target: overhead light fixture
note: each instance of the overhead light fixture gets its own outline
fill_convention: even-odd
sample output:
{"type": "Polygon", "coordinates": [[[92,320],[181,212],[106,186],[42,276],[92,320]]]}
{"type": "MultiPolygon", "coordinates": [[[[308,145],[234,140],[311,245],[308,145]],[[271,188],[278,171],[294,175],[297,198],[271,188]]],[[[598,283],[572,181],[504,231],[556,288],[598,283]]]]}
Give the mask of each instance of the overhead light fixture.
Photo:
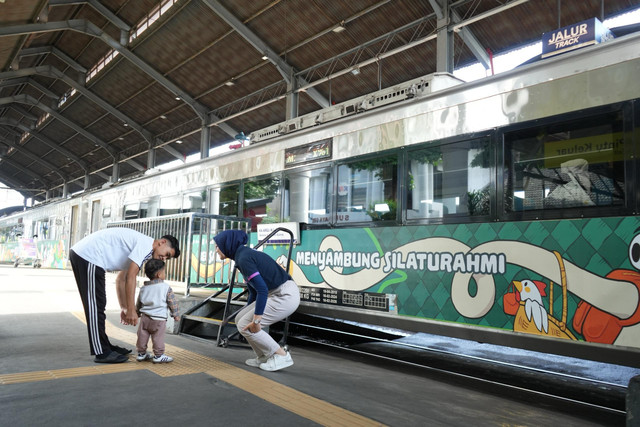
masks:
{"type": "Polygon", "coordinates": [[[346,28],[344,25],[344,21],[343,21],[331,30],[335,33],[340,33],[346,30],[346,28]]]}
{"type": "Polygon", "coordinates": [[[268,58],[268,57],[265,53],[262,57],[262,60],[267,60],[268,58]]]}
{"type": "Polygon", "coordinates": [[[230,87],[235,85],[235,82],[231,80],[228,81],[223,84],[227,86],[229,86],[230,87]]]}
{"type": "Polygon", "coordinates": [[[181,100],[181,97],[180,96],[176,96],[175,99],[179,101],[181,100]]]}
{"type": "Polygon", "coordinates": [[[164,115],[163,115],[158,116],[162,119],[166,119],[168,118],[164,115]]]}
{"type": "Polygon", "coordinates": [[[124,127],[128,127],[128,123],[125,122],[123,123],[124,127]]]}
{"type": "Polygon", "coordinates": [[[183,141],[182,140],[178,140],[177,139],[176,144],[182,144],[183,141]]]}
{"type": "Polygon", "coordinates": [[[358,67],[359,68],[355,68],[350,72],[354,75],[359,75],[360,73],[360,68],[358,67]]]}
{"type": "MultiPolygon", "coordinates": [[[[123,140],[125,138],[121,137],[116,138],[119,140],[123,140]]],[[[96,146],[97,146],[97,145],[96,144],[96,146]]]]}

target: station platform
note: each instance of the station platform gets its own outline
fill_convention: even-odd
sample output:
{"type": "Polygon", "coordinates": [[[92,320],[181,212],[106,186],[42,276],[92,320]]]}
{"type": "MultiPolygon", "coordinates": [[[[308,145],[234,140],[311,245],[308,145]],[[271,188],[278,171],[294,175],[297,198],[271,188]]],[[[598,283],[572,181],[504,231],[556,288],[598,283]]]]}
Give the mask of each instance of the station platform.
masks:
{"type": "Polygon", "coordinates": [[[113,365],[95,364],[89,352],[82,308],[72,273],[65,270],[37,270],[27,267],[0,266],[0,424],[15,426],[54,425],[77,426],[158,426],[178,424],[188,426],[237,425],[418,426],[493,426],[502,425],[534,426],[553,425],[576,426],[620,425],[620,420],[592,419],[579,413],[554,408],[542,403],[520,399],[518,395],[506,396],[458,379],[452,380],[432,372],[380,359],[312,346],[292,345],[290,349],[295,365],[281,371],[268,372],[246,366],[244,360],[253,356],[251,350],[244,346],[217,347],[212,343],[167,333],[167,354],[175,358],[173,363],[157,364],[135,361],[136,328],[120,324],[114,285],[108,278],[107,333],[115,344],[134,349],[128,362],[113,365]]]}

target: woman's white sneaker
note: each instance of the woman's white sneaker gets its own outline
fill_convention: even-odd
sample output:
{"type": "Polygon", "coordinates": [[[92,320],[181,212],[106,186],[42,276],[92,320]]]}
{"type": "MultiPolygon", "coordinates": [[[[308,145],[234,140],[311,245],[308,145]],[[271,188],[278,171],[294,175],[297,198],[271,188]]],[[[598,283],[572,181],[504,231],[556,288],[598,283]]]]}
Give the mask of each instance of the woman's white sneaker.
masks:
{"type": "Polygon", "coordinates": [[[261,363],[265,363],[269,358],[268,357],[263,355],[255,358],[245,360],[245,364],[252,367],[259,367],[261,363]]]}
{"type": "Polygon", "coordinates": [[[273,354],[267,361],[259,365],[260,369],[268,371],[275,371],[283,369],[293,365],[294,363],[289,352],[284,356],[277,354],[273,354]]]}

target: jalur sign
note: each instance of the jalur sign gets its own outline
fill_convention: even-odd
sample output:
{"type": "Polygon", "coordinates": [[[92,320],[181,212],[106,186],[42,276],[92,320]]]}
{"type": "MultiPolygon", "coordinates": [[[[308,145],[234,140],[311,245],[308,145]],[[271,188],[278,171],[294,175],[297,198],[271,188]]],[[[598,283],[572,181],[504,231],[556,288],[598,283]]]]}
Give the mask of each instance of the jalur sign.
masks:
{"type": "Polygon", "coordinates": [[[542,41],[543,49],[542,58],[548,57],[580,48],[601,43],[613,38],[613,35],[596,17],[588,20],[556,30],[544,33],[542,37],[542,41]]]}

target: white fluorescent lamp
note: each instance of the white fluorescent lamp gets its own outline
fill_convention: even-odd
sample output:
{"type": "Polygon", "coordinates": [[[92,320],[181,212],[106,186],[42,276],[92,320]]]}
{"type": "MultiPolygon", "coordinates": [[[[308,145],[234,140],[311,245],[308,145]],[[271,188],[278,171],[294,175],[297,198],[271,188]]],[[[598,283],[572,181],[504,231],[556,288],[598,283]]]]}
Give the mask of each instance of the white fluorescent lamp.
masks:
{"type": "Polygon", "coordinates": [[[343,21],[342,23],[333,28],[332,31],[335,33],[340,33],[346,30],[346,26],[345,28],[344,23],[343,21]]]}

